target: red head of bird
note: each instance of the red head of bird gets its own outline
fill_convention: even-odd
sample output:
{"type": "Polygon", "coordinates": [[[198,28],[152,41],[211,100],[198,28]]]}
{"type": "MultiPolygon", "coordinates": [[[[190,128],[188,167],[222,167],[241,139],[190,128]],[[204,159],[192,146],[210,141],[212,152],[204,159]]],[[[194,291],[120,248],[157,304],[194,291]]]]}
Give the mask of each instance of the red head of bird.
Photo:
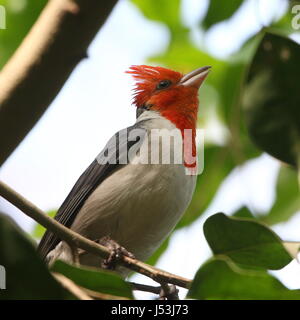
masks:
{"type": "MultiPolygon", "coordinates": [[[[132,74],[136,82],[134,97],[134,104],[139,108],[145,107],[150,110],[158,112],[164,117],[172,122],[184,134],[184,129],[191,129],[193,133],[192,153],[195,157],[196,151],[195,138],[197,117],[199,101],[198,100],[198,90],[209,72],[209,66],[197,69],[185,75],[175,71],[161,67],[155,67],[144,65],[131,66],[127,73],[132,74]]],[[[189,166],[195,166],[195,163],[189,166]]]]}

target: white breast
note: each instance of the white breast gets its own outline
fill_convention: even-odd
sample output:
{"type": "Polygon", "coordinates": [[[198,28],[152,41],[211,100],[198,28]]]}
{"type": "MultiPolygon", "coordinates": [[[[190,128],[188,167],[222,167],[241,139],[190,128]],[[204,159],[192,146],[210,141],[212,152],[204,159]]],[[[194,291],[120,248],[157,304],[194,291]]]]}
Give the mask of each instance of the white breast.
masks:
{"type": "MultiPolygon", "coordinates": [[[[77,216],[71,228],[76,231],[91,239],[99,239],[104,236],[109,236],[135,255],[139,259],[144,260],[152,254],[173,229],[183,214],[191,200],[194,191],[196,180],[195,176],[186,175],[185,167],[181,164],[129,164],[116,171],[99,185],[87,200],[77,216]]],[[[155,128],[175,129],[174,125],[169,121],[152,112],[144,112],[138,120],[152,119],[143,123],[148,129],[155,128]]],[[[84,264],[99,266],[99,261],[95,260],[95,256],[85,256],[84,264]]]]}

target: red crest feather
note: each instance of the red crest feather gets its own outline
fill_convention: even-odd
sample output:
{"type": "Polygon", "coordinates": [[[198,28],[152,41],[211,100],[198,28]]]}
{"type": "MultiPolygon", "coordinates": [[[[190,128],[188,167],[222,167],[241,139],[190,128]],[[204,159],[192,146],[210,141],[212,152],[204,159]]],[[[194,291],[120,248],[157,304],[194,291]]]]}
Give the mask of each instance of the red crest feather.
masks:
{"type": "Polygon", "coordinates": [[[170,80],[175,83],[180,81],[183,74],[172,70],[161,67],[156,67],[144,65],[134,65],[125,73],[131,74],[136,81],[136,84],[134,89],[134,93],[133,102],[137,107],[141,107],[150,97],[155,90],[158,83],[163,80],[170,80]]]}

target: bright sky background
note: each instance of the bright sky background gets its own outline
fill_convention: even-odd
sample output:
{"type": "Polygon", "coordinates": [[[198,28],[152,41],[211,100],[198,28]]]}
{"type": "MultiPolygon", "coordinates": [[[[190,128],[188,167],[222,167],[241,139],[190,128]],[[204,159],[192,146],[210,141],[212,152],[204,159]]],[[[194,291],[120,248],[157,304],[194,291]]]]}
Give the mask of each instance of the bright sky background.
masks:
{"type": "MultiPolygon", "coordinates": [[[[45,211],[58,208],[81,173],[102,149],[107,141],[115,132],[132,124],[135,120],[135,109],[131,104],[131,90],[133,83],[129,76],[124,73],[130,65],[145,63],[147,58],[164,50],[168,39],[168,31],[165,26],[145,20],[140,12],[127,0],[121,0],[89,49],[89,58],[81,62],[44,116],[3,166],[0,172],[0,178],[35,204],[45,211]]],[[[175,233],[168,251],[159,261],[158,267],[191,279],[198,268],[211,254],[203,235],[202,224],[208,216],[220,211],[230,214],[246,202],[250,207],[265,211],[269,209],[274,199],[274,184],[278,168],[278,162],[265,154],[260,159],[252,161],[244,167],[234,171],[223,184],[215,199],[202,218],[191,226],[175,233]]],[[[204,41],[210,53],[220,58],[225,57],[237,49],[242,42],[282,12],[285,7],[283,0],[248,0],[230,22],[225,22],[213,27],[204,41]]],[[[192,28],[191,37],[196,40],[204,36],[195,28],[200,18],[204,15],[208,1],[184,0],[182,18],[185,24],[192,28]]],[[[300,266],[294,261],[281,271],[274,272],[289,288],[300,288],[300,266]]],[[[287,223],[278,225],[273,228],[283,239],[293,241],[300,240],[299,232],[300,216],[297,215],[287,223]]],[[[31,232],[34,222],[5,201],[0,199],[0,208],[9,213],[23,229],[31,232]]],[[[152,282],[147,279],[135,276],[134,281],[152,282]]],[[[149,297],[139,293],[139,297],[149,297]]]]}

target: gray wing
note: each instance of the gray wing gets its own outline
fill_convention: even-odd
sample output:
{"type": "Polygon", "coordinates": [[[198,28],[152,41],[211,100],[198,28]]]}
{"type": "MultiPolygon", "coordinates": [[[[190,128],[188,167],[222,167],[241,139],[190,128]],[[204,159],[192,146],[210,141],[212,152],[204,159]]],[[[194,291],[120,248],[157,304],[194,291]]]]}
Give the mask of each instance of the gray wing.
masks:
{"type": "MultiPolygon", "coordinates": [[[[97,187],[103,181],[110,175],[128,162],[128,150],[134,148],[138,150],[146,135],[146,130],[134,125],[134,126],[124,129],[115,134],[109,141],[105,147],[97,157],[84,172],[79,178],[61,206],[58,210],[54,219],[67,227],[71,226],[77,214],[89,196],[97,187]]],[[[42,258],[45,259],[48,253],[55,248],[57,244],[62,240],[50,231],[47,230],[39,243],[38,250],[42,258]]]]}

